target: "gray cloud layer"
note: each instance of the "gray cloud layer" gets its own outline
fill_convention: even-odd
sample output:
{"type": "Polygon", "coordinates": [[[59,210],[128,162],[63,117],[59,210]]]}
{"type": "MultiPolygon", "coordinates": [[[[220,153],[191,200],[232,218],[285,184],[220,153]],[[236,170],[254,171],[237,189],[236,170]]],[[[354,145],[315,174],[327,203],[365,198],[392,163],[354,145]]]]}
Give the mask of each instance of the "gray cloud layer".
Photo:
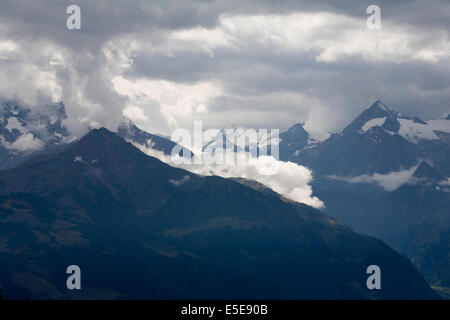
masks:
{"type": "Polygon", "coordinates": [[[146,129],[167,134],[176,127],[191,127],[193,119],[202,119],[210,126],[221,126],[227,123],[236,123],[249,126],[286,128],[296,122],[306,121],[308,129],[319,136],[328,130],[339,130],[364,108],[379,98],[397,111],[426,118],[441,117],[450,111],[450,88],[450,4],[446,1],[378,1],[382,11],[382,31],[368,31],[365,26],[367,4],[356,1],[145,1],[41,1],[5,0],[0,5],[0,95],[20,98],[30,103],[42,104],[54,100],[65,100],[69,110],[68,126],[77,134],[81,134],[91,125],[105,125],[113,129],[121,119],[123,111],[146,129]],[[70,31],[65,28],[66,6],[77,3],[82,9],[82,30],[70,31]]]}

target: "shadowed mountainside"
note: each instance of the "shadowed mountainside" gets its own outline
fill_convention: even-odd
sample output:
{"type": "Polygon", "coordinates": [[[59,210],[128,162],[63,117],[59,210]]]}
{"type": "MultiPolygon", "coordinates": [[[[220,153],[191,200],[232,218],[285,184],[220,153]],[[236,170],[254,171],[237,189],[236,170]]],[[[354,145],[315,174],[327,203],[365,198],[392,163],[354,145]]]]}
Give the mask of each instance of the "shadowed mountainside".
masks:
{"type": "Polygon", "coordinates": [[[357,234],[341,224],[308,206],[285,200],[274,193],[260,192],[237,182],[217,177],[203,177],[166,165],[155,158],[149,157],[116,135],[104,129],[94,130],[59,154],[40,156],[12,169],[0,172],[0,283],[7,298],[150,298],[157,299],[180,298],[265,298],[308,299],[383,298],[392,299],[433,298],[437,297],[411,263],[378,240],[357,234]],[[82,291],[68,291],[65,286],[67,265],[78,264],[82,271],[82,291]],[[382,272],[382,290],[372,292],[366,288],[366,267],[372,264],[380,265],[382,272]]]}

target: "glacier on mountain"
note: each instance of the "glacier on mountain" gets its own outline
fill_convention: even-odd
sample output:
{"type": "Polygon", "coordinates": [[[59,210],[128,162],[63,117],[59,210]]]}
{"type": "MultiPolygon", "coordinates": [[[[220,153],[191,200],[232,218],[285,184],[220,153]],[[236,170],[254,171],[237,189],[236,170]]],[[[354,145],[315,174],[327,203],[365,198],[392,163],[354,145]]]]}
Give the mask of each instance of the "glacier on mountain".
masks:
{"type": "Polygon", "coordinates": [[[386,120],[386,117],[381,117],[383,118],[375,118],[368,121],[362,126],[361,130],[365,132],[371,128],[377,126],[382,126],[386,120]]]}

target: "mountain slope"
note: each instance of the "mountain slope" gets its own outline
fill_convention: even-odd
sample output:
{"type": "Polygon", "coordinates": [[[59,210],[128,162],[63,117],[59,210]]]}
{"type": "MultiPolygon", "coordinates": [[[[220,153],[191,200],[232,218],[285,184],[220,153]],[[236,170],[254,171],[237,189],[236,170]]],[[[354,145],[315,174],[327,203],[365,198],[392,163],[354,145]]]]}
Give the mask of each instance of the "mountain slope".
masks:
{"type": "Polygon", "coordinates": [[[155,150],[163,152],[166,155],[171,155],[174,148],[178,146],[180,156],[192,157],[193,156],[192,152],[188,149],[180,146],[176,143],[167,138],[157,135],[151,134],[138,128],[133,122],[129,120],[125,120],[117,129],[117,134],[125,140],[144,148],[151,148],[155,150]]]}
{"type": "Polygon", "coordinates": [[[381,239],[404,255],[410,258],[432,284],[444,287],[450,287],[449,267],[450,263],[449,249],[450,237],[450,209],[450,191],[448,187],[439,187],[428,180],[412,185],[404,185],[393,191],[386,191],[375,185],[364,183],[352,183],[322,178],[318,178],[313,184],[313,189],[320,198],[326,204],[325,213],[338,219],[358,232],[374,236],[381,239]]]}
{"type": "Polygon", "coordinates": [[[437,298],[434,293],[410,262],[376,239],[359,235],[334,220],[307,206],[285,200],[274,193],[257,191],[238,182],[217,177],[202,177],[167,165],[145,154],[106,129],[94,130],[59,154],[39,156],[13,169],[0,171],[0,282],[5,297],[22,298],[26,295],[32,298],[185,298],[284,298],[289,299],[310,298],[437,298]],[[65,290],[65,268],[73,263],[82,268],[82,291],[65,290]],[[370,291],[365,286],[367,265],[379,264],[382,271],[382,291],[370,291]]]}
{"type": "Polygon", "coordinates": [[[424,121],[416,117],[409,117],[399,114],[378,101],[365,110],[341,132],[320,143],[298,151],[292,157],[284,158],[307,166],[313,169],[315,178],[312,184],[313,191],[325,204],[325,213],[337,219],[359,232],[377,237],[411,259],[433,285],[450,287],[450,261],[448,244],[450,241],[449,210],[450,189],[447,182],[450,176],[450,122],[448,118],[424,121]]]}

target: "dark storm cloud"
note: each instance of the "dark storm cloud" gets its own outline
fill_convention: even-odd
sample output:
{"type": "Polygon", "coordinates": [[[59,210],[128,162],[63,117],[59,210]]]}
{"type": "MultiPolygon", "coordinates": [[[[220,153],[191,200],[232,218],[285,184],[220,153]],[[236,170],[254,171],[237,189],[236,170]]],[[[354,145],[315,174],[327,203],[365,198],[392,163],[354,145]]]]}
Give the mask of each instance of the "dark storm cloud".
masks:
{"type": "MultiPolygon", "coordinates": [[[[58,41],[67,45],[80,46],[87,44],[87,40],[92,40],[92,44],[100,45],[104,41],[113,36],[133,32],[147,32],[179,29],[195,26],[214,27],[220,14],[286,14],[297,11],[306,12],[327,11],[354,17],[365,19],[367,6],[372,2],[340,0],[330,0],[322,1],[310,0],[306,1],[290,0],[220,0],[212,1],[200,0],[178,1],[157,0],[101,1],[79,0],[41,0],[37,1],[21,0],[3,0],[0,5],[0,15],[3,26],[9,27],[9,36],[34,37],[44,37],[58,41]],[[79,5],[82,9],[83,20],[83,33],[69,33],[65,28],[66,9],[71,4],[79,5]]],[[[447,0],[383,0],[375,2],[382,8],[383,18],[401,23],[406,23],[422,28],[436,28],[446,31],[450,30],[450,6],[447,0]]]]}

